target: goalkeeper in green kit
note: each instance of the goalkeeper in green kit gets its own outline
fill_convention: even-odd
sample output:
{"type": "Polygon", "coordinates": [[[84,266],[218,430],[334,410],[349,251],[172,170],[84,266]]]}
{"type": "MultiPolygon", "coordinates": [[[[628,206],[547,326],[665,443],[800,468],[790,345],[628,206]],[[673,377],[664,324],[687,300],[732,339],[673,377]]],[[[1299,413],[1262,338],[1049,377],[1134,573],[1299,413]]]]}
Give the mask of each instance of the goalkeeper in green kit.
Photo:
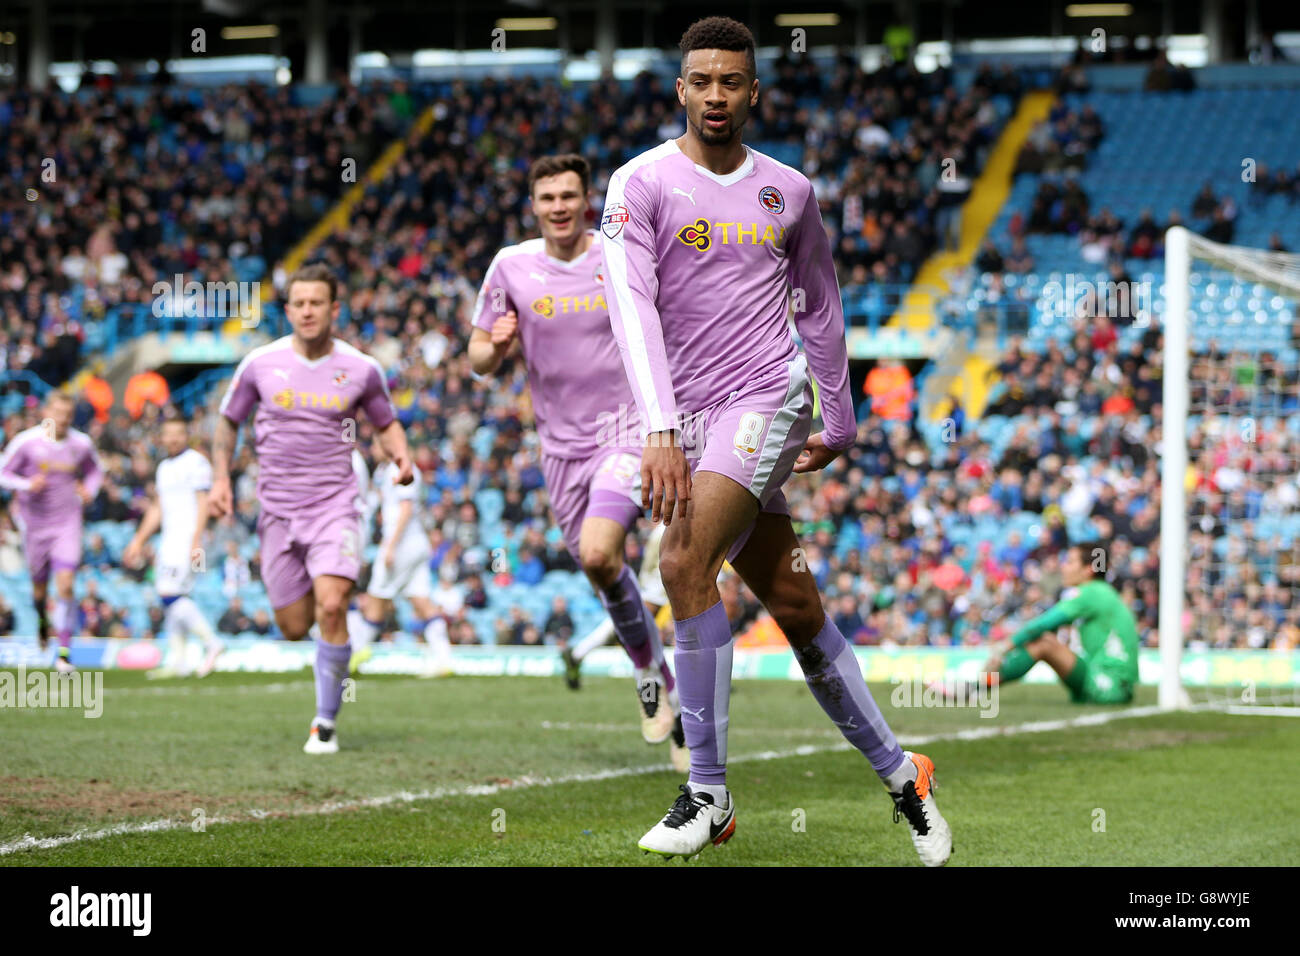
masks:
{"type": "Polygon", "coordinates": [[[1008,682],[1022,677],[1039,661],[1046,661],[1070,690],[1074,703],[1119,704],[1130,703],[1138,677],[1138,638],[1135,618],[1114,587],[1095,575],[1094,557],[1105,556],[1101,545],[1089,542],[1071,544],[1062,563],[1062,580],[1067,587],[1077,587],[1077,593],[1029,622],[1006,640],[995,645],[983,679],[988,684],[1008,682]],[[1051,632],[1075,622],[1079,624],[1082,653],[1077,655],[1051,632]]]}

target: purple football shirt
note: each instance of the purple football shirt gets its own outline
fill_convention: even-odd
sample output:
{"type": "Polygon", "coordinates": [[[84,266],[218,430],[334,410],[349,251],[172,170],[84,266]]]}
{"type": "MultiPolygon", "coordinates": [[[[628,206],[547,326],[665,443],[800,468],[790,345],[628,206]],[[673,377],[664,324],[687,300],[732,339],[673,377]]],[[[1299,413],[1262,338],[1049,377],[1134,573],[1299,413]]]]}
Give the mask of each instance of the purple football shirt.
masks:
{"type": "Polygon", "coordinates": [[[52,532],[57,528],[79,536],[82,519],[83,504],[76,492],[77,483],[82,481],[92,498],[98,493],[103,475],[92,441],[86,434],[70,428],[62,441],[53,440],[44,424],[19,432],[0,455],[0,486],[16,492],[17,517],[28,531],[52,532]],[[31,479],[38,474],[45,475],[45,485],[39,493],[30,491],[31,479]]]}
{"type": "Polygon", "coordinates": [[[310,361],[293,349],[290,335],[251,351],[240,363],[219,408],[222,415],[239,425],[246,419],[255,404],[259,407],[254,420],[254,446],[259,462],[257,495],[265,511],[285,518],[341,494],[357,495],[357,481],[351,460],[357,433],[356,416],[361,408],[376,429],[385,429],[396,417],[383,371],[376,360],[339,339],[334,339],[331,353],[310,361]]]}
{"type": "Polygon", "coordinates": [[[610,325],[598,235],[594,234],[588,251],[567,263],[549,256],[540,237],[501,249],[489,267],[473,311],[474,326],[490,332],[495,319],[513,309],[518,316],[518,326],[541,446],[547,455],[563,459],[586,459],[601,447],[639,445],[641,435],[636,406],[610,325]]]}
{"type": "Polygon", "coordinates": [[[810,182],[803,174],[746,146],[745,161],[733,172],[722,176],[694,164],[671,139],[631,160],[612,175],[600,227],[612,325],[646,432],[678,428],[683,419],[728,397],[732,392],[787,372],[785,366],[798,352],[786,317],[791,311],[819,390],[826,445],[837,450],[852,446],[857,430],[850,392],[842,304],[828,240],[810,182]]]}

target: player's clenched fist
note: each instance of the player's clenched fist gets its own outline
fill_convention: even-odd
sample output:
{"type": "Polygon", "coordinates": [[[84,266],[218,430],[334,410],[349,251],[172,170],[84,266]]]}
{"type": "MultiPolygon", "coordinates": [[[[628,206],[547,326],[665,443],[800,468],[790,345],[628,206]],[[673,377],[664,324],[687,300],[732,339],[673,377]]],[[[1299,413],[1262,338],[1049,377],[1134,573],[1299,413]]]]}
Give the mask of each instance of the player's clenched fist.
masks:
{"type": "Polygon", "coordinates": [[[393,455],[393,460],[396,470],[394,477],[394,483],[400,485],[410,485],[414,479],[413,464],[408,452],[403,451],[393,455]]]}
{"type": "Polygon", "coordinates": [[[129,568],[137,568],[142,565],[144,552],[142,543],[138,540],[133,538],[124,549],[122,553],[122,564],[129,568]]]}
{"type": "Polygon", "coordinates": [[[511,344],[518,330],[518,316],[514,310],[510,310],[502,316],[498,317],[493,324],[491,332],[491,340],[493,345],[499,349],[503,349],[511,344]]]}
{"type": "Polygon", "coordinates": [[[643,451],[641,472],[642,490],[642,507],[652,509],[651,520],[657,523],[661,517],[665,526],[669,525],[673,517],[684,513],[691,494],[691,479],[690,470],[683,451],[677,443],[675,431],[667,431],[648,435],[643,451]]]}
{"type": "Polygon", "coordinates": [[[233,509],[233,496],[229,478],[222,478],[218,477],[213,479],[212,485],[209,491],[208,498],[209,510],[212,517],[220,518],[232,513],[233,509]]]}

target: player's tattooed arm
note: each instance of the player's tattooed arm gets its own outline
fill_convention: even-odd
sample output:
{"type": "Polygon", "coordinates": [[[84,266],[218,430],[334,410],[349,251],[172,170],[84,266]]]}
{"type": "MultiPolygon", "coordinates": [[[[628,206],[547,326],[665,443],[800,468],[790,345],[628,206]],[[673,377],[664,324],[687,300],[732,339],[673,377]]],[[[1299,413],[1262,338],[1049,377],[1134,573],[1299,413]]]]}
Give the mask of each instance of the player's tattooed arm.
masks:
{"type": "Polygon", "coordinates": [[[208,494],[209,511],[213,517],[219,518],[231,513],[233,509],[233,495],[230,478],[230,466],[237,436],[238,425],[222,414],[218,419],[212,444],[212,465],[213,471],[212,486],[208,494]]]}
{"type": "Polygon", "coordinates": [[[197,521],[191,545],[192,554],[201,550],[203,546],[203,541],[210,515],[209,504],[209,489],[203,489],[195,491],[197,521]]]}

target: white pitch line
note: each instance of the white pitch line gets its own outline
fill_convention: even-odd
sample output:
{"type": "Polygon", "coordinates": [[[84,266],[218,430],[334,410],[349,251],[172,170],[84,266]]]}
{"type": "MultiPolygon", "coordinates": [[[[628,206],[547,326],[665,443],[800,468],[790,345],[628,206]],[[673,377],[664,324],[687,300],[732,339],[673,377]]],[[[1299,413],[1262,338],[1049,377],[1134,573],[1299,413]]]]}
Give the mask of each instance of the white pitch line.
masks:
{"type": "MultiPolygon", "coordinates": [[[[730,736],[741,735],[796,738],[802,737],[823,738],[841,738],[839,732],[832,729],[780,728],[767,730],[759,728],[731,727],[728,732],[730,736]]],[[[538,725],[542,730],[575,731],[627,734],[635,729],[632,724],[590,723],[542,720],[538,725]]]]}
{"type": "Polygon", "coordinates": [[[1236,705],[1223,708],[1223,712],[1232,715],[1243,716],[1267,716],[1300,717],[1300,707],[1282,706],[1258,706],[1236,705]]]}
{"type": "MultiPolygon", "coordinates": [[[[160,686],[105,688],[104,694],[111,696],[138,695],[145,696],[178,696],[201,695],[276,693],[292,692],[315,686],[314,681],[303,680],[262,684],[225,685],[206,683],[201,685],[172,683],[160,686]]],[[[408,676],[398,679],[384,681],[386,685],[406,683],[425,682],[424,677],[408,676]]],[[[167,680],[188,680],[188,678],[168,678],[167,680]]]]}
{"type": "MultiPolygon", "coordinates": [[[[625,778],[672,770],[669,763],[549,777],[523,776],[507,783],[446,787],[417,791],[401,791],[391,794],[279,811],[249,810],[244,817],[211,816],[205,823],[214,825],[238,823],[270,817],[300,817],[383,807],[396,804],[464,797],[486,796],[510,791],[625,778]]],[[[950,732],[898,738],[901,745],[911,747],[946,741],[962,741],[1101,725],[1122,719],[1149,717],[1163,712],[1157,706],[1090,714],[1068,719],[1032,722],[1004,727],[973,728],[950,732]]],[[[190,821],[163,819],[139,823],[125,823],[94,830],[79,830],[64,836],[37,838],[29,834],[17,841],[0,845],[0,857],[22,851],[53,849],[73,843],[95,841],[111,837],[160,832],[190,827],[190,821]]],[[[845,740],[834,744],[807,744],[783,751],[766,751],[729,758],[729,764],[770,761],[854,749],[845,740]]]]}
{"type": "Polygon", "coordinates": [[[163,686],[114,688],[105,688],[104,693],[109,696],[139,695],[144,696],[176,696],[265,693],[280,693],[300,690],[315,685],[310,681],[295,681],[248,685],[220,685],[208,684],[200,686],[175,684],[163,686]]]}

